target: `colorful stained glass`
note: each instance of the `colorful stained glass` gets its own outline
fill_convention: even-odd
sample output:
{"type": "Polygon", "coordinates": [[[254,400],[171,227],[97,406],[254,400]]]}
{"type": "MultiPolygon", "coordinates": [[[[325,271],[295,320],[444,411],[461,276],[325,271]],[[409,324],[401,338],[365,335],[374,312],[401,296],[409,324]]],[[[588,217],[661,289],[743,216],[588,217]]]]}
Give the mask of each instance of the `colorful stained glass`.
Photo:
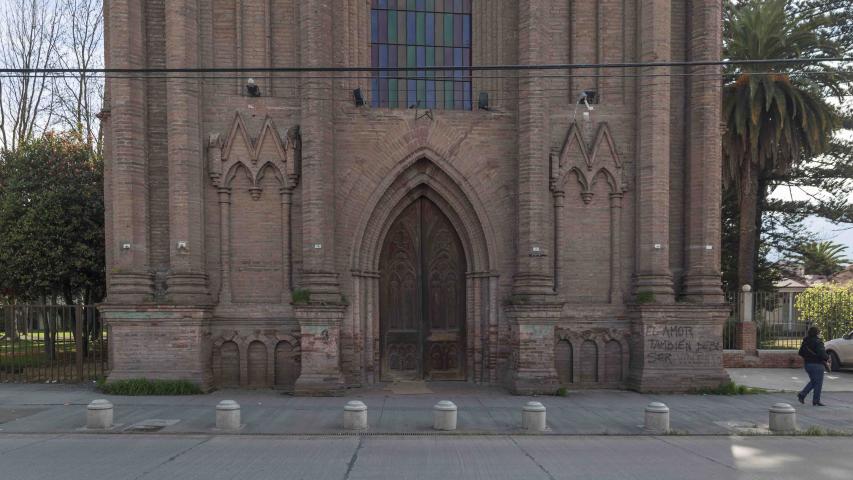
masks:
{"type": "Polygon", "coordinates": [[[371,85],[371,103],[374,107],[395,108],[405,108],[416,106],[423,108],[472,109],[471,71],[463,69],[439,70],[426,70],[427,67],[469,67],[471,63],[472,33],[472,0],[371,0],[371,57],[373,66],[390,69],[373,73],[371,85]],[[394,70],[403,66],[408,70],[394,70]]]}

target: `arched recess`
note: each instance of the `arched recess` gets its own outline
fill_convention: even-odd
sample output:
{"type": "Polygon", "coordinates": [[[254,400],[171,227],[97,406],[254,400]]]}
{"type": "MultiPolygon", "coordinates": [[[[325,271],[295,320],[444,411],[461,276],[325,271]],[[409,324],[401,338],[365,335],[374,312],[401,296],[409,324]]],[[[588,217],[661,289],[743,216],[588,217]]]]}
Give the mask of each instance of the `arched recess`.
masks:
{"type": "Polygon", "coordinates": [[[621,262],[622,258],[622,203],[626,188],[623,181],[623,163],[607,122],[601,122],[591,144],[587,144],[581,129],[577,123],[572,123],[561,150],[552,153],[551,160],[550,188],[554,199],[555,250],[554,255],[554,266],[558,293],[570,303],[607,303],[620,306],[623,302],[621,262]],[[595,278],[580,278],[576,272],[590,272],[588,266],[571,264],[577,258],[589,258],[591,263],[601,264],[604,258],[590,258],[589,251],[609,258],[610,271],[596,271],[595,278]],[[603,244],[609,245],[609,252],[605,252],[599,248],[603,244]]]}
{"type": "Polygon", "coordinates": [[[580,365],[580,379],[581,383],[596,383],[599,381],[598,362],[598,357],[599,353],[597,344],[591,340],[585,340],[581,346],[580,354],[581,358],[580,365]]]}
{"type": "Polygon", "coordinates": [[[215,382],[218,386],[225,387],[240,387],[240,360],[239,349],[237,343],[233,341],[227,341],[214,350],[214,363],[213,368],[214,372],[215,382]]]}
{"type": "Polygon", "coordinates": [[[497,287],[497,274],[492,271],[495,264],[494,237],[482,204],[464,177],[451,165],[430,149],[420,149],[403,160],[376,190],[365,210],[365,215],[358,224],[351,254],[355,301],[352,306],[352,313],[357,331],[353,336],[364,340],[356,343],[356,370],[365,372],[364,382],[373,383],[379,379],[379,326],[379,267],[382,245],[390,227],[404,209],[419,198],[426,197],[446,216],[460,238],[467,262],[466,283],[466,379],[479,382],[496,382],[498,320],[497,287]]]}
{"type": "Polygon", "coordinates": [[[563,339],[558,341],[555,347],[555,353],[554,357],[555,361],[555,368],[557,372],[559,383],[562,385],[567,385],[573,383],[573,350],[572,345],[569,340],[563,339]]]}
{"type": "Polygon", "coordinates": [[[604,352],[604,382],[610,384],[618,384],[622,382],[623,376],[623,351],[621,343],[614,339],[605,343],[604,352]]]}
{"type": "Polygon", "coordinates": [[[267,347],[260,340],[255,340],[249,344],[247,352],[247,367],[248,387],[257,388],[266,386],[267,380],[267,347]]]}
{"type": "Polygon", "coordinates": [[[289,304],[292,281],[291,248],[290,243],[292,194],[298,183],[301,163],[301,139],[298,125],[280,132],[271,118],[266,117],[258,130],[251,132],[241,116],[236,114],[227,138],[215,132],[208,139],[208,172],[212,184],[217,190],[220,209],[220,280],[219,305],[227,305],[238,302],[289,304]],[[235,285],[267,285],[265,290],[257,294],[250,290],[233,290],[235,285]],[[263,230],[247,228],[246,223],[263,224],[271,227],[263,230]],[[266,269],[258,274],[257,264],[264,264],[266,269]]]}

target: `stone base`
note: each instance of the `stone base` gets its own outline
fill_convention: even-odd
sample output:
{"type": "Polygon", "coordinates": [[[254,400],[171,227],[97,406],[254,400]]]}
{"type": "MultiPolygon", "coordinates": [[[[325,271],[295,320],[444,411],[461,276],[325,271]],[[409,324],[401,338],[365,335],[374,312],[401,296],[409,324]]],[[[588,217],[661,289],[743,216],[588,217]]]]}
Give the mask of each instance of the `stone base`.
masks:
{"type": "Polygon", "coordinates": [[[343,375],[332,376],[307,374],[302,374],[296,381],[294,389],[294,394],[298,396],[344,396],[346,387],[343,375]]]}
{"type": "Polygon", "coordinates": [[[308,304],[294,306],[294,312],[300,327],[301,337],[301,373],[295,384],[294,394],[308,396],[336,396],[343,395],[345,383],[341,369],[340,346],[340,328],[346,307],[341,305],[308,304]]]}
{"type": "Polygon", "coordinates": [[[511,321],[513,341],[516,347],[516,360],[513,366],[508,388],[512,393],[521,395],[544,394],[554,394],[560,386],[554,362],[554,347],[555,331],[562,309],[562,303],[558,302],[518,304],[507,306],[507,314],[511,321]]]}
{"type": "Polygon", "coordinates": [[[712,388],[730,380],[723,367],[722,329],[728,314],[727,306],[706,306],[686,304],[664,305],[637,305],[632,307],[630,313],[632,336],[632,344],[628,388],[643,392],[684,392],[702,388],[712,388]]]}
{"type": "Polygon", "coordinates": [[[187,380],[196,384],[205,391],[212,387],[210,343],[210,330],[211,310],[205,307],[141,306],[135,307],[115,305],[101,305],[99,309],[108,330],[110,371],[108,381],[144,378],[148,379],[187,380]]]}

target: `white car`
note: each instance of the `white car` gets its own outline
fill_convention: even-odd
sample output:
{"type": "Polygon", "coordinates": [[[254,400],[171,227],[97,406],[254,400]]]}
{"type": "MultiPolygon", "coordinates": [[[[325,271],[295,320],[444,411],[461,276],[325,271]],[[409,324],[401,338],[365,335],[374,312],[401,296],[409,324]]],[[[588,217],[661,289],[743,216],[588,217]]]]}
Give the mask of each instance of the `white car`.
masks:
{"type": "Polygon", "coordinates": [[[831,370],[837,371],[844,367],[853,367],[853,330],[841,338],[834,339],[826,342],[825,347],[827,352],[831,358],[831,370]]]}

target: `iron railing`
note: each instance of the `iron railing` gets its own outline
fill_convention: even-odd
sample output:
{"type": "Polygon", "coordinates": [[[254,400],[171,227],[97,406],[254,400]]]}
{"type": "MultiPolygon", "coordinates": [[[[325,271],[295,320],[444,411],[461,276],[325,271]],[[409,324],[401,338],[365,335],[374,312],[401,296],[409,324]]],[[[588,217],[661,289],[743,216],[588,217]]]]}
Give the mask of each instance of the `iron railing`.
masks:
{"type": "Polygon", "coordinates": [[[846,298],[843,293],[830,292],[813,297],[810,311],[817,312],[815,318],[803,317],[797,307],[797,299],[800,292],[790,292],[782,291],[772,292],[762,291],[747,293],[739,292],[727,292],[726,298],[730,306],[730,314],[723,331],[724,349],[737,349],[737,323],[746,317],[743,309],[750,308],[750,303],[744,295],[751,295],[751,314],[748,318],[755,324],[756,334],[756,348],[764,350],[785,349],[798,349],[809,327],[816,324],[822,328],[821,336],[827,340],[839,337],[853,329],[853,318],[843,312],[853,312],[853,306],[845,306],[846,298]]]}
{"type": "Polygon", "coordinates": [[[96,307],[85,305],[0,305],[0,382],[78,382],[102,378],[107,372],[107,334],[96,307]]]}

